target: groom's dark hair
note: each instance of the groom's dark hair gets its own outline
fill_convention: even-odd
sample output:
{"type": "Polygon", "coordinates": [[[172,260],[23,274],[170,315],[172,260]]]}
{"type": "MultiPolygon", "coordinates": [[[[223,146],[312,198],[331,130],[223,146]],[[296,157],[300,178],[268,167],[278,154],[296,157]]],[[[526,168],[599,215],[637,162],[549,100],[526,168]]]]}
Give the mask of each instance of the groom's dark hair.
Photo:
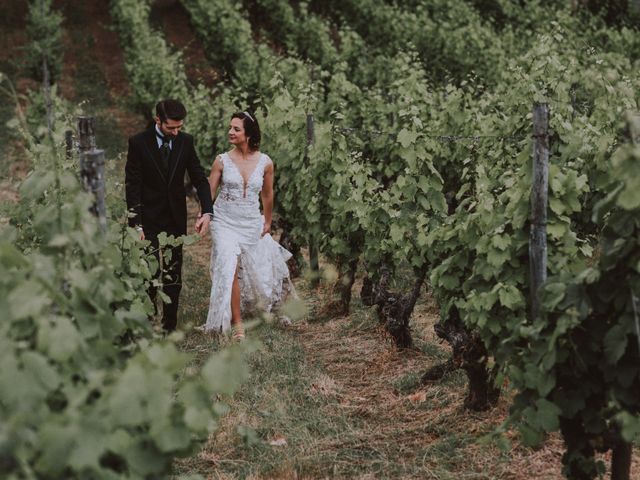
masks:
{"type": "Polygon", "coordinates": [[[169,119],[178,121],[183,120],[186,116],[187,112],[185,107],[180,101],[173,99],[166,99],[157,103],[156,108],[156,114],[162,122],[166,122],[169,119]]]}

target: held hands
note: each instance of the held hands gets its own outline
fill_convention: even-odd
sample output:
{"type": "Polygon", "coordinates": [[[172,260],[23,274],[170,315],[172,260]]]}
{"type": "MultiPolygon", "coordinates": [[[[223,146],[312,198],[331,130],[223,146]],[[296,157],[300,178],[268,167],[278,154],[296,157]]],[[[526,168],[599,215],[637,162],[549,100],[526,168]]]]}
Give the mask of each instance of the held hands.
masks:
{"type": "Polygon", "coordinates": [[[195,224],[195,230],[199,235],[203,235],[209,228],[210,219],[210,215],[206,214],[205,215],[199,214],[197,220],[195,224]]]}

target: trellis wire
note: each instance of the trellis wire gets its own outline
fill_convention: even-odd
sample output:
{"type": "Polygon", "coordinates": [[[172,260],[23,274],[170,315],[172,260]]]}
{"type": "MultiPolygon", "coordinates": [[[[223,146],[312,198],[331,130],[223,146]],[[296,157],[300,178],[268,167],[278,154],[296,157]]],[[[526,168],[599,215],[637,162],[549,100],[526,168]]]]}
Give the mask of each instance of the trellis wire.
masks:
{"type": "MultiPolygon", "coordinates": [[[[462,141],[467,141],[478,142],[481,140],[489,139],[498,140],[510,140],[521,141],[530,137],[526,135],[471,135],[447,134],[425,133],[421,133],[425,137],[435,139],[444,143],[450,143],[462,141]]],[[[370,130],[351,127],[337,127],[333,130],[346,134],[359,133],[363,133],[373,137],[376,136],[383,136],[396,137],[398,132],[387,132],[376,130],[370,130]]]]}
{"type": "Polygon", "coordinates": [[[632,289],[630,287],[630,293],[631,297],[634,316],[636,330],[639,352],[640,350],[640,319],[639,319],[636,305],[637,299],[632,289]]]}

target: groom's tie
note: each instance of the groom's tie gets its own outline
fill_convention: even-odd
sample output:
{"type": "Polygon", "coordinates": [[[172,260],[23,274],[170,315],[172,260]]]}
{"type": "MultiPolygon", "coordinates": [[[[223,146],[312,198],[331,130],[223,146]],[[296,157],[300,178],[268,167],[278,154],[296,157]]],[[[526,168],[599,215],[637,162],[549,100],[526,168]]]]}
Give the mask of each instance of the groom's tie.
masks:
{"type": "Polygon", "coordinates": [[[160,147],[160,152],[163,164],[164,170],[168,172],[169,166],[169,159],[171,152],[170,140],[165,137],[158,135],[158,138],[162,141],[162,145],[160,147]]]}

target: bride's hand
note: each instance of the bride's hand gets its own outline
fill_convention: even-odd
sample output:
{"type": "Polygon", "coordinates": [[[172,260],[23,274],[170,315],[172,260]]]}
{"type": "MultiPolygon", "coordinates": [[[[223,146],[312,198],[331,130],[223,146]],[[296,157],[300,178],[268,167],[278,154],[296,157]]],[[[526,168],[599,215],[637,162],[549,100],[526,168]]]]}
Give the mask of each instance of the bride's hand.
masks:
{"type": "Polygon", "coordinates": [[[271,232],[271,224],[269,223],[265,223],[261,234],[261,238],[265,236],[266,234],[270,234],[271,232]]]}
{"type": "Polygon", "coordinates": [[[195,224],[195,231],[200,235],[204,235],[209,228],[210,220],[210,216],[207,214],[201,215],[203,214],[199,214],[197,220],[195,224]]]}

